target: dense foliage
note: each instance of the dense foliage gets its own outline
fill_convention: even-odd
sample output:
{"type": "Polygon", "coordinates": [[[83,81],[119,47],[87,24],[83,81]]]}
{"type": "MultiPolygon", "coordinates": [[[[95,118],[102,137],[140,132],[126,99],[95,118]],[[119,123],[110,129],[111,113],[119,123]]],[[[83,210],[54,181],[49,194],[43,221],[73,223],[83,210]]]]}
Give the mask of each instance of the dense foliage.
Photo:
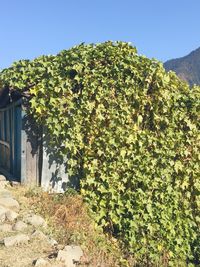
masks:
{"type": "Polygon", "coordinates": [[[67,166],[70,175],[82,175],[81,191],[95,214],[97,222],[102,225],[104,229],[121,240],[127,253],[133,253],[136,261],[139,265],[150,266],[156,264],[160,266],[178,266],[181,262],[199,264],[200,253],[199,249],[200,237],[200,216],[199,212],[200,204],[200,137],[199,133],[200,123],[200,87],[191,88],[185,83],[180,81],[173,72],[166,73],[161,63],[138,55],[136,49],[129,44],[120,42],[115,43],[107,42],[102,44],[92,45],[79,45],[69,50],[63,51],[56,56],[44,56],[31,61],[21,61],[14,63],[12,67],[1,72],[0,79],[2,84],[9,87],[13,90],[21,90],[24,94],[30,93],[30,111],[40,123],[45,124],[50,134],[52,145],[58,148],[59,153],[68,157],[67,166]]]}

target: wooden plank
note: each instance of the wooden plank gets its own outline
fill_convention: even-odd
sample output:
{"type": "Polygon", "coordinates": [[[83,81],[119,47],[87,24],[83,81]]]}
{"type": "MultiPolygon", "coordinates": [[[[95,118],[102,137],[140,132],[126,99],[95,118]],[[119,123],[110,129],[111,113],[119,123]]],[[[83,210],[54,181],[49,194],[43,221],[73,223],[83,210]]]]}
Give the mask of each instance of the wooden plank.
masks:
{"type": "Polygon", "coordinates": [[[21,166],[22,166],[21,173],[21,178],[23,183],[30,185],[38,185],[39,183],[39,150],[38,135],[37,128],[33,119],[25,114],[25,111],[23,111],[22,120],[22,136],[21,140],[22,152],[22,158],[21,156],[22,161],[21,166]]]}
{"type": "Polygon", "coordinates": [[[14,149],[15,167],[14,165],[15,171],[15,175],[18,179],[20,182],[21,172],[21,137],[22,123],[21,110],[21,106],[17,106],[16,108],[15,106],[15,123],[14,127],[15,131],[14,134],[15,144],[14,149]]]}
{"type": "MultiPolygon", "coordinates": [[[[22,123],[21,138],[21,183],[24,184],[26,183],[26,144],[27,138],[26,133],[24,128],[24,124],[22,123]]],[[[21,117],[22,121],[23,123],[23,121],[25,114],[24,110],[22,110],[22,112],[21,117]]]]}
{"type": "Polygon", "coordinates": [[[32,136],[32,138],[29,142],[27,139],[26,146],[26,184],[33,185],[37,185],[38,179],[38,153],[37,151],[33,151],[33,146],[36,145],[37,147],[37,141],[35,137],[34,140],[32,136]]]}

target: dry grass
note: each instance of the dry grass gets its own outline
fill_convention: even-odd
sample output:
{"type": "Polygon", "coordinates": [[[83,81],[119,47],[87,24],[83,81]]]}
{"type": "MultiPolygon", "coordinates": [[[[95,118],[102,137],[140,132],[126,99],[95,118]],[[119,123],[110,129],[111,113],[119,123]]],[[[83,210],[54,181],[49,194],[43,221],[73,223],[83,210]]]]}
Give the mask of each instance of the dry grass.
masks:
{"type": "Polygon", "coordinates": [[[25,202],[44,217],[45,217],[49,225],[49,234],[53,236],[59,243],[65,245],[70,244],[81,245],[85,253],[83,258],[84,266],[99,267],[115,267],[130,266],[126,260],[122,260],[122,255],[116,240],[104,235],[101,229],[95,225],[94,221],[90,215],[88,209],[80,195],[76,194],[50,194],[43,192],[37,190],[39,189],[32,189],[24,192],[24,194],[29,200],[25,202]]]}

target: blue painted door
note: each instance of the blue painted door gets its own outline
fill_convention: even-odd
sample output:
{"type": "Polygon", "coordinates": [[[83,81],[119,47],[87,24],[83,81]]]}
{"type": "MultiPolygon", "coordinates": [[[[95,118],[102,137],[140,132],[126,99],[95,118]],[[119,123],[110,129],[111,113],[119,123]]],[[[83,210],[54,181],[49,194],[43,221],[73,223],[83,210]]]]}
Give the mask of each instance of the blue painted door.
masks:
{"type": "Polygon", "coordinates": [[[22,122],[22,118],[21,101],[19,101],[12,104],[5,108],[0,110],[0,167],[2,168],[18,180],[20,180],[21,172],[21,136],[22,122]]]}

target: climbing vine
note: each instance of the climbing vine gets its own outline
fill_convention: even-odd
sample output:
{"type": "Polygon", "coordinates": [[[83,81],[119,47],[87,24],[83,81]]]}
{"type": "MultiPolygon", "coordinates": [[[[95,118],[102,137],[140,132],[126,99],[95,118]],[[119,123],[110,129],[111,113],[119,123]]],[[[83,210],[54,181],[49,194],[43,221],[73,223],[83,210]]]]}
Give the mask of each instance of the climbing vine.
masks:
{"type": "Polygon", "coordinates": [[[142,266],[173,266],[177,263],[185,262],[191,266],[199,264],[200,253],[199,249],[200,237],[200,180],[200,89],[197,85],[191,88],[185,83],[178,79],[173,72],[166,72],[160,62],[138,55],[135,47],[123,42],[106,42],[101,44],[80,45],[61,52],[55,56],[43,56],[31,61],[25,60],[14,63],[10,68],[3,70],[0,74],[0,81],[3,86],[8,86],[12,90],[17,90],[29,98],[29,112],[34,115],[36,120],[47,127],[52,146],[56,147],[60,155],[68,158],[66,165],[69,175],[81,175],[81,192],[94,214],[97,221],[106,231],[120,240],[125,251],[132,253],[136,261],[142,266]]]}

